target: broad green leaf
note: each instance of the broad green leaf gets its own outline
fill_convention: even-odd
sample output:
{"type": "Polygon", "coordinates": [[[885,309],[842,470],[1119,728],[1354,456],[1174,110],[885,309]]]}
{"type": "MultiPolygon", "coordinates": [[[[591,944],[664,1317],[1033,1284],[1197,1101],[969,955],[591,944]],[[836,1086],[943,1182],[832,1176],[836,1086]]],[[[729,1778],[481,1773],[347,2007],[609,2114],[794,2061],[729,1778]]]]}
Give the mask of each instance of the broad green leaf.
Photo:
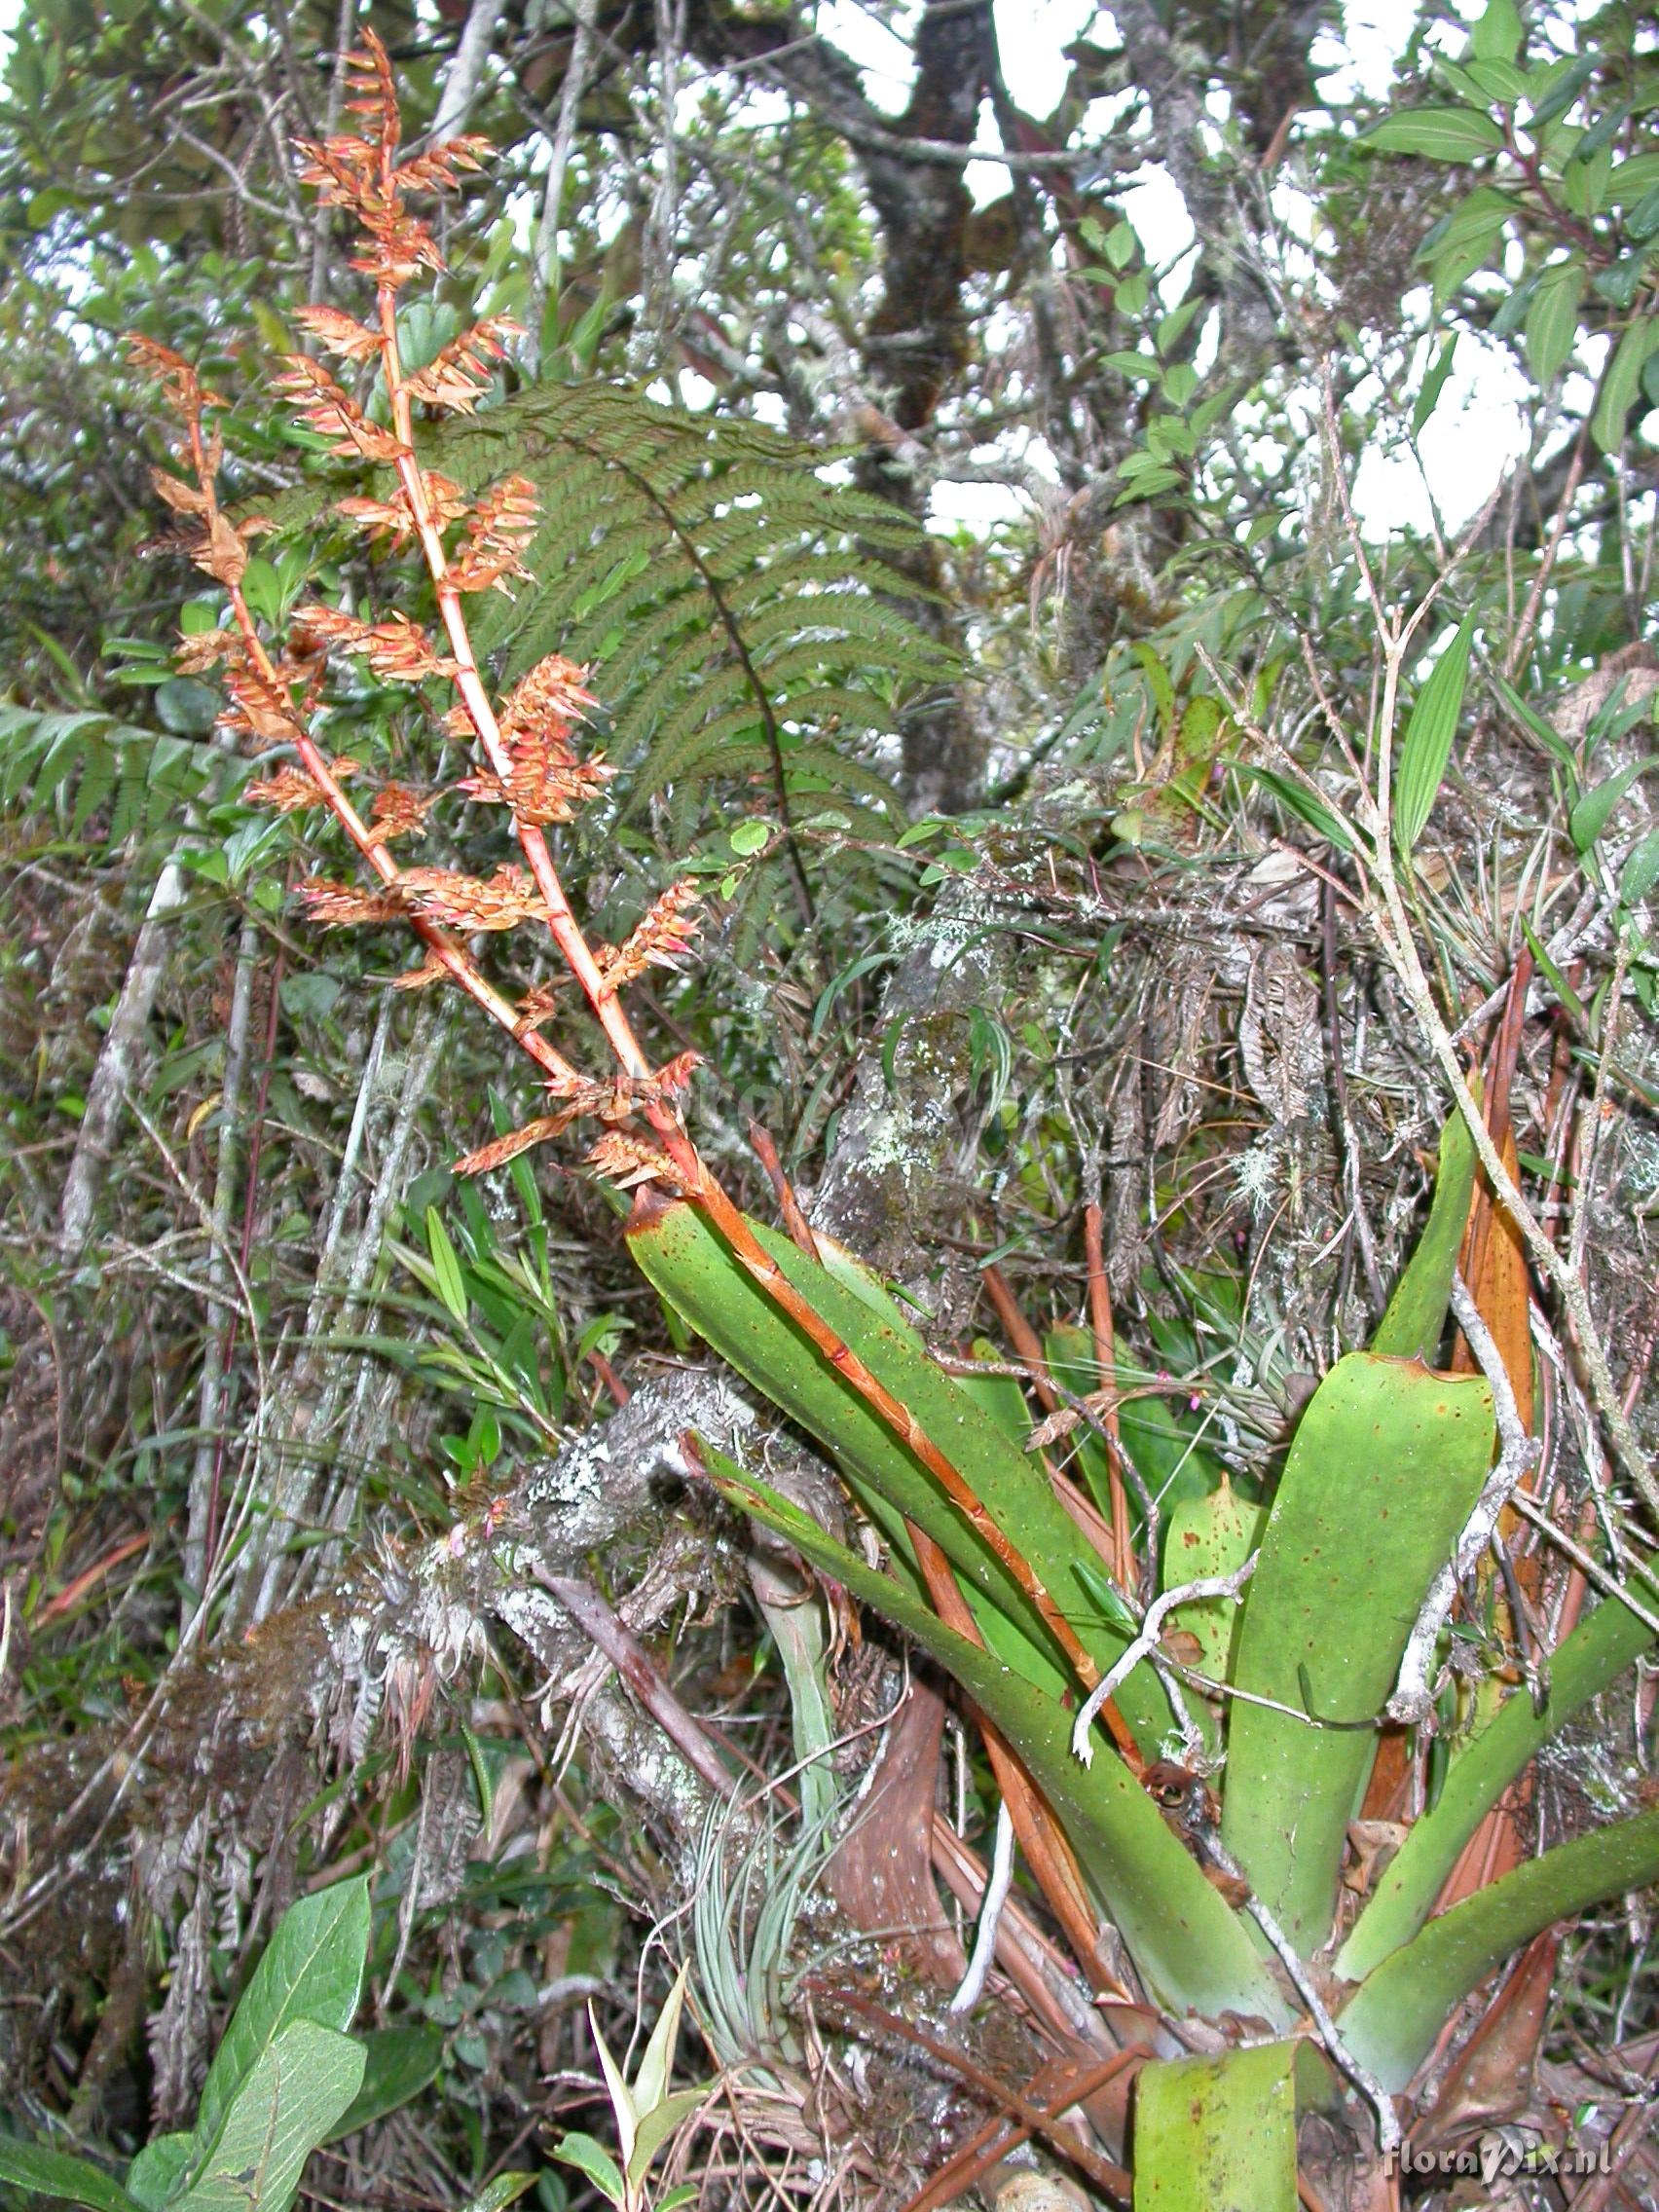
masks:
{"type": "Polygon", "coordinates": [[[198,2147],[205,2147],[218,2132],[225,2111],[265,2051],[293,2021],[306,2020],[338,2032],[348,2028],[357,2007],[368,1947],[370,1917],[367,1876],[359,1876],[297,1900],[280,1920],[233,2015],[208,2073],[197,2116],[195,2134],[198,2147]]]}
{"type": "Polygon", "coordinates": [[[329,2140],[334,2141],[366,2126],[405,2105],[435,2078],[443,2058],[444,2038],[441,2030],[431,2025],[376,2029],[361,2038],[367,2061],[361,2087],[329,2140]]]}
{"type": "Polygon", "coordinates": [[[157,2212],[180,2193],[184,2177],[197,2147],[193,2132],[176,2130],[152,2139],[133,2159],[126,2178],[129,2194],[152,2212],[157,2212]]]}
{"type": "Polygon", "coordinates": [[[227,2103],[221,2124],[199,2173],[176,2202],[181,2212],[283,2212],[296,2193],[307,2158],[331,2133],[361,2086],[365,2060],[363,2046],[349,2036],[305,2017],[295,2017],[266,2044],[227,2103]]]}
{"type": "Polygon", "coordinates": [[[1616,808],[1639,777],[1659,765],[1659,756],[1647,756],[1626,766],[1597,786],[1575,803],[1569,818],[1569,830],[1576,849],[1581,855],[1587,853],[1604,833],[1616,808]]]}
{"type": "Polygon", "coordinates": [[[587,2008],[590,2028],[616,2123],[624,2167],[631,2157],[637,2134],[638,2116],[634,2101],[619,2065],[611,2053],[601,2032],[592,2000],[587,2008]]]}
{"type": "MultiPolygon", "coordinates": [[[[701,1215],[688,1205],[639,1204],[626,1235],[637,1264],[672,1306],[726,1361],[831,1451],[866,1506],[898,1543],[894,1521],[903,1514],[930,1534],[964,1577],[970,1603],[987,1603],[1054,1668],[1067,1664],[1029,1598],[985,1538],[866,1401],[758,1288],[701,1215]]],[[[1078,1533],[1043,1473],[929,1356],[908,1325],[889,1320],[871,1304],[869,1288],[854,1289],[831,1265],[810,1262],[785,1237],[753,1221],[750,1229],[792,1285],[912,1417],[972,1489],[989,1519],[1029,1565],[1103,1672],[1122,1651],[1126,1641],[1098,1619],[1076,1573],[1078,1533]]],[[[1171,1721],[1167,1700],[1151,1667],[1138,1667],[1124,1684],[1118,1705],[1144,1745],[1156,1745],[1171,1721]]]]}
{"type": "Polygon", "coordinates": [[[428,1207],[425,1216],[425,1232],[436,1287],[441,1301],[456,1321],[464,1324],[467,1317],[468,1304],[464,1281],[457,1253],[435,1207],[428,1207]]]}
{"type": "Polygon", "coordinates": [[[1584,264],[1576,255],[1543,270],[1534,286],[1525,324],[1525,340],[1530,367],[1536,382],[1545,387],[1553,384],[1571,353],[1578,332],[1579,309],[1584,279],[1584,264]]]}
{"type": "Polygon", "coordinates": [[[1438,1375],[1421,1364],[1360,1352],[1346,1356],[1328,1373],[1301,1420],[1273,1501],[1237,1639],[1235,1686],[1291,1709],[1285,1713],[1238,1700],[1231,1709],[1223,1834],[1245,1874],[1304,1957],[1318,1949],[1331,1928],[1346,1829],[1376,1753],[1375,1722],[1394,1684],[1407,1637],[1433,1577],[1451,1553],[1491,1467],[1496,1429],[1485,1379],[1438,1375]]]}
{"type": "Polygon", "coordinates": [[[1294,2044],[1276,2041],[1226,2052],[1149,2064],[1137,2079],[1134,2120],[1134,2212],[1216,2212],[1225,2207],[1248,2207],[1250,2212],[1298,2212],[1294,2044]]]}
{"type": "Polygon", "coordinates": [[[1490,117],[1471,108],[1424,106],[1386,117],[1365,133],[1363,141],[1382,150],[1455,164],[1469,163],[1502,146],[1502,131],[1490,117]]]}
{"type": "Polygon", "coordinates": [[[1475,617],[1472,609],[1444,646],[1412,710],[1396,764],[1393,796],[1393,827],[1397,848],[1409,857],[1428,819],[1447,768],[1462,706],[1475,617]]]}
{"type": "Polygon", "coordinates": [[[1552,1924],[1659,1880],[1659,1811],[1650,1811],[1558,1846],[1427,1923],[1413,1940],[1394,1952],[1368,1977],[1340,2017],[1345,2044],[1389,2092],[1402,2091],[1432,2047],[1456,2007],[1520,1947],[1552,1924]]]}
{"type": "Polygon", "coordinates": [[[1484,61],[1514,62],[1522,48],[1524,33],[1522,21],[1514,0],[1488,0],[1488,5],[1473,26],[1470,51],[1475,57],[1484,61]]]}
{"type": "Polygon", "coordinates": [[[1466,1225],[1474,1186],[1476,1159],[1473,1140],[1460,1112],[1454,1111],[1442,1127],[1434,1192],[1428,1220],[1368,1348],[1377,1355],[1432,1362],[1443,1334],[1453,1279],[1466,1225]]]}
{"type": "MultiPolygon", "coordinates": [[[[1336,1959],[1336,1972],[1348,1980],[1361,1981],[1424,1924],[1445,1881],[1480,1822],[1539,1750],[1592,1699],[1614,1682],[1654,1641],[1652,1631],[1620,1600],[1609,1597],[1583,1620],[1548,1661],[1548,1692],[1542,1714],[1536,1713],[1530,1693],[1519,1690],[1454,1759],[1435,1807],[1419,1820],[1385,1871],[1336,1959]]],[[[1650,1608],[1657,1594],[1651,1583],[1641,1582],[1636,1593],[1650,1608]]]]}
{"type": "Polygon", "coordinates": [[[0,2185],[92,2208],[94,2212],[138,2212],[138,2201],[106,2173],[82,2157],[0,2133],[0,2185]]]}
{"type": "Polygon", "coordinates": [[[827,1533],[801,1510],[706,1444],[703,1453],[726,1499],[787,1539],[812,1564],[843,1583],[855,1597],[898,1626],[954,1677],[1014,1747],[1065,1829],[1068,1840],[1157,1998],[1178,2012],[1233,2010],[1285,2024],[1285,2009],[1246,1929],[1211,1886],[1121,1759],[1103,1751],[1086,1768],[1069,1751],[1072,1714],[1060,1701],[1019,1681],[989,1653],[949,1630],[922,1601],[827,1533]]]}
{"type": "Polygon", "coordinates": [[[1595,411],[1591,420],[1591,435],[1604,452],[1614,453],[1622,443],[1627,417],[1640,392],[1644,367],[1659,343],[1659,317],[1641,315],[1627,327],[1604,371],[1595,411]]]}
{"type": "MultiPolygon", "coordinates": [[[[1163,1590],[1199,1579],[1229,1574],[1243,1565],[1257,1544],[1266,1516],[1265,1508],[1238,1499],[1224,1469],[1219,1487],[1205,1496],[1179,1501],[1169,1514],[1161,1562],[1163,1590]]],[[[1171,1617],[1173,1625],[1195,1636],[1199,1647],[1198,1669],[1212,1679],[1225,1680],[1240,1606],[1228,1598],[1213,1598],[1179,1606],[1171,1617]]]]}
{"type": "Polygon", "coordinates": [[[626,2194],[622,2176],[610,2155],[592,2137],[580,2131],[567,2132],[553,2152],[554,2157],[580,2170],[612,2204],[622,2206],[626,2194]]]}

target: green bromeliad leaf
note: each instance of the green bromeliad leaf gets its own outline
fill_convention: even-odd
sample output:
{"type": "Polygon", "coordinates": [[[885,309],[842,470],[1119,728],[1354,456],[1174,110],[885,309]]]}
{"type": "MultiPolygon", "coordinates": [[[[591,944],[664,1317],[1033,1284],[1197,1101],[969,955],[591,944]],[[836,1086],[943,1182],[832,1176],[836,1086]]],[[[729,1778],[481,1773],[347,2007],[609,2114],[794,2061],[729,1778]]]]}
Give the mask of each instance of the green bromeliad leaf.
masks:
{"type": "Polygon", "coordinates": [[[1142,2071],[1136,2088],[1134,2130],[1134,2212],[1215,2212],[1216,2207],[1248,2206],[1251,2212],[1295,2212],[1298,2202],[1296,2169],[1295,2045],[1278,2041],[1220,2053],[1151,2064],[1142,2071]]]}
{"type": "MultiPolygon", "coordinates": [[[[1537,1752],[1588,1701],[1616,1680],[1654,1641],[1653,1631],[1623,1602],[1609,1597],[1581,1623],[1549,1659],[1547,1695],[1540,1713],[1527,1692],[1517,1692],[1455,1758],[1435,1807],[1419,1821],[1386,1869],[1336,1959],[1337,1973],[1360,1982],[1422,1927],[1445,1881],[1482,1819],[1537,1752]]],[[[1643,1580],[1637,1590],[1650,1607],[1659,1592],[1643,1580]]]]}
{"type": "Polygon", "coordinates": [[[1214,1889],[1120,1758],[1103,1753],[1085,1768],[1068,1749],[1072,1715],[1060,1701],[1031,1686],[990,1653],[946,1628],[925,1602],[833,1538],[792,1502],[705,1443],[702,1453],[726,1499],[793,1544],[809,1561],[901,1629],[952,1675],[1010,1743],[1060,1822],[1080,1862],[1157,1999],[1178,2013],[1194,2009],[1213,2017],[1225,2009],[1286,2026],[1285,2008],[1243,1924],[1214,1889]]]}
{"type": "Polygon", "coordinates": [[[1345,2045],[1391,2093],[1403,2089],[1429,2052],[1455,2007],[1519,1948],[1551,1924],[1659,1879],[1659,1815],[1651,1811],[1557,1847],[1434,1919],[1370,1975],[1341,2016],[1345,2045]]]}
{"type": "MultiPolygon", "coordinates": [[[[939,1544],[957,1571],[987,1641],[1035,1682],[1063,1680],[1069,1673],[1063,1653],[1014,1575],[921,1462],[830,1362],[756,1284],[694,1207],[682,1203],[638,1208],[627,1234],[636,1263],[680,1315],[737,1371],[822,1442],[896,1549],[906,1550],[903,1521],[912,1521],[939,1544]],[[1024,1665],[1010,1639],[1024,1646],[1035,1664],[1024,1665]]],[[[751,1221],[752,1231],[791,1283],[911,1416],[967,1481],[989,1518],[1041,1580],[1102,1673],[1122,1654],[1127,1640],[1102,1613],[1077,1571],[1081,1538],[1038,1463],[1026,1456],[968,1391],[930,1358],[912,1329],[881,1309],[885,1294],[847,1275],[858,1265],[842,1254],[820,1265],[767,1227],[751,1221]]],[[[1150,1666],[1134,1669],[1119,1694],[1118,1706],[1150,1756],[1172,1721],[1167,1700],[1150,1666]]]]}
{"type": "Polygon", "coordinates": [[[1378,1355],[1433,1361],[1445,1327],[1453,1277],[1467,1221],[1475,1175],[1475,1146],[1460,1112],[1455,1111],[1442,1128],[1435,1187],[1427,1224],[1389,1302],[1369,1348],[1378,1355]]]}
{"type": "Polygon", "coordinates": [[[1443,1376],[1414,1362],[1355,1352],[1332,1368],[1303,1416],[1273,1502],[1238,1635],[1234,1686],[1290,1711],[1238,1701],[1231,1709],[1223,1833],[1252,1886],[1305,1957],[1318,1948],[1332,1928],[1346,1832],[1376,1755],[1375,1724],[1394,1684],[1406,1641],[1429,1584],[1456,1543],[1491,1466],[1496,1434],[1491,1397],[1485,1379],[1443,1376]]]}

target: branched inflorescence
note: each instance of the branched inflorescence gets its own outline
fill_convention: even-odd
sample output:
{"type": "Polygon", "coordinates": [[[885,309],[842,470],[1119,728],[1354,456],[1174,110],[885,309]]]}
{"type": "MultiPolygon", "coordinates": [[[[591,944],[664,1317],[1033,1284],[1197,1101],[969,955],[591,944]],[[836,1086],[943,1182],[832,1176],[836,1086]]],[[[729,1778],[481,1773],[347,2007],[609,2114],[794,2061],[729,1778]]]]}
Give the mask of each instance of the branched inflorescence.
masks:
{"type": "MultiPolygon", "coordinates": [[[[692,882],[671,884],[621,946],[590,945],[562,886],[545,834],[594,799],[610,772],[601,756],[579,751],[575,732],[592,702],[582,670],[558,654],[545,658],[496,707],[481,678],[462,605],[464,595],[512,586],[535,518],[533,488],[512,475],[472,500],[417,456],[414,408],[473,410],[511,333],[502,317],[482,320],[419,372],[404,372],[396,330],[398,293],[421,272],[443,268],[432,233],[407,210],[407,194],[446,190],[481,163],[485,142],[462,137],[399,163],[399,117],[388,57],[371,31],[349,60],[351,109],[364,129],[302,147],[305,178],[355,216],[361,236],[352,265],[374,280],[376,318],[363,323],[326,305],[307,309],[301,320],[312,341],[355,371],[379,368],[389,423],[373,420],[334,373],[307,355],[288,359],[281,388],[337,456],[392,469],[390,496],[344,499],[337,512],[366,535],[419,543],[433,584],[442,639],[399,613],[371,623],[334,607],[303,607],[277,650],[261,638],[243,591],[248,540],[270,526],[257,517],[233,526],[217,502],[218,439],[203,418],[222,404],[178,355],[142,339],[133,346],[183,420],[189,479],[159,474],[161,496],[188,522],[188,553],[227,592],[234,626],[187,640],[181,664],[195,674],[220,666],[233,704],[229,720],[261,747],[291,752],[249,794],[281,812],[327,806],[374,875],[368,887],[313,879],[301,890],[313,920],[326,927],[405,920],[424,943],[425,959],[397,982],[409,990],[447,980],[466,992],[542,1070],[553,1109],[469,1155],[461,1171],[488,1172],[588,1117],[604,1124],[588,1164],[619,1188],[637,1188],[636,1211],[686,1199],[704,1214],[740,1269],[930,1472],[1034,1601],[1087,1688],[1099,1675],[1070,1622],[942,1448],[795,1287],[694,1149],[679,1111],[698,1059],[688,1052],[653,1068],[638,1042],[618,994],[652,966],[674,967],[686,956],[696,925],[692,882]],[[438,794],[386,783],[361,813],[345,787],[362,774],[355,759],[324,757],[307,728],[329,652],[360,656],[384,682],[452,684],[459,698],[442,726],[478,756],[456,793],[507,810],[522,858],[481,880],[439,867],[402,866],[390,847],[420,833],[438,794]],[[560,991],[545,983],[512,1002],[484,977],[462,940],[475,932],[545,927],[609,1046],[614,1065],[606,1076],[584,1073],[541,1033],[559,1013],[560,991]]],[[[1116,1736],[1129,1744],[1121,1716],[1106,1707],[1116,1736]]]]}
{"type": "Polygon", "coordinates": [[[675,1107],[696,1062],[688,1053],[653,1070],[639,1047],[616,993],[652,965],[676,965],[696,930],[694,885],[679,881],[660,897],[623,946],[590,949],[566,898],[544,835],[597,797],[612,772],[600,754],[579,750],[576,728],[594,703],[580,669],[557,654],[546,657],[495,709],[478,672],[461,603],[466,594],[512,587],[537,516],[534,487],[513,474],[469,500],[451,480],[422,464],[413,440],[414,408],[471,413],[514,333],[505,317],[485,317],[414,373],[399,361],[397,296],[416,275],[444,266],[431,231],[409,211],[408,195],[445,191],[481,165],[487,142],[461,137],[400,163],[396,97],[385,48],[371,31],[350,61],[350,107],[362,129],[301,147],[303,178],[355,217],[360,238],[352,265],[374,280],[377,315],[368,323],[322,303],[301,311],[306,336],[351,371],[380,370],[390,424],[375,420],[324,363],[298,353],[287,360],[278,387],[335,455],[393,469],[389,497],[342,498],[335,511],[369,538],[421,544],[437,594],[441,637],[398,611],[372,623],[339,608],[313,604],[298,610],[285,645],[275,649],[259,633],[242,589],[250,540],[270,526],[256,517],[232,525],[215,491],[222,442],[207,418],[225,404],[179,356],[144,339],[132,346],[183,421],[188,478],[158,470],[157,489],[185,524],[184,549],[228,594],[234,626],[185,640],[179,665],[198,675],[217,666],[232,699],[226,721],[259,748],[292,753],[248,786],[247,798],[282,813],[327,807],[369,866],[376,882],[360,886],[314,877],[300,888],[310,918],[325,928],[404,920],[424,940],[424,962],[397,982],[406,989],[448,980],[469,993],[540,1066],[557,1108],[468,1157],[461,1171],[482,1173],[591,1115],[608,1124],[593,1164],[630,1184],[647,1177],[694,1193],[706,1180],[675,1107]],[[344,790],[363,773],[354,758],[326,758],[308,732],[310,714],[330,653],[359,657],[384,683],[453,683],[460,697],[442,726],[482,756],[452,793],[508,810],[523,858],[484,878],[397,861],[392,844],[421,836],[440,793],[387,781],[359,806],[344,790]],[[611,1078],[585,1076],[539,1033],[556,1007],[546,986],[512,1003],[484,977],[463,940],[527,924],[547,927],[600,1023],[618,1064],[611,1078]],[[652,1125],[653,1141],[620,1126],[640,1115],[652,1125]]]}

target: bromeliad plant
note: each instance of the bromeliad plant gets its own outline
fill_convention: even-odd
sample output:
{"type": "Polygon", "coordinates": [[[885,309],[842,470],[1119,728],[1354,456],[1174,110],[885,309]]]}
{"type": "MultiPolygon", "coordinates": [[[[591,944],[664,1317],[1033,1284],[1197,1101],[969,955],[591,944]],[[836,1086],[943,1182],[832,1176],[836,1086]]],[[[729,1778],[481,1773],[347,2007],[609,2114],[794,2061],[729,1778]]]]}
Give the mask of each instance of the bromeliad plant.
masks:
{"type": "Polygon", "coordinates": [[[1135,2122],[1136,2191],[1171,2207],[1297,2202],[1296,2102],[1359,2094],[1374,2143],[1398,2141],[1397,2100],[1467,2000],[1515,1949],[1561,1917],[1659,1874],[1659,1811],[1565,1844],[1437,1915],[1436,1900],[1466,1844],[1546,1740],[1650,1642],[1656,1622],[1644,1602],[1609,1596],[1553,1654],[1542,1699],[1517,1695],[1490,1714],[1349,1925],[1341,1918],[1345,1846],[1386,1722],[1428,1724],[1457,1575],[1475,1564],[1529,1450],[1502,1363],[1454,1271],[1474,1167],[1460,1124],[1447,1130],[1432,1219],[1373,1346],[1338,1361],[1308,1407],[1265,1519],[1223,1495],[1165,1545],[1165,1594],[1142,1616],[1130,1600],[1133,1532],[1112,1469],[1101,1510],[1026,1450],[1024,1403],[997,1380],[948,1373],[864,1265],[793,1217],[785,1236],[743,1214],[699,1156],[681,1114],[695,1055],[653,1063],[630,1023],[622,994],[649,966],[682,960],[697,926],[691,883],[670,885],[619,949],[591,942],[559,877],[548,835],[596,795],[609,769],[578,745],[587,674],[554,654],[496,702],[470,644],[465,600],[521,575],[535,500],[517,477],[470,498],[420,458],[416,410],[471,411],[511,334],[484,321],[413,372],[399,354],[399,296],[439,252],[408,198],[454,185],[485,150],[463,138],[402,160],[391,70],[372,32],[350,63],[354,131],[304,149],[307,176],[358,222],[373,319],[314,306],[302,318],[318,349],[379,382],[373,409],[316,358],[293,357],[284,389],[334,452],[389,472],[376,497],[344,499],[339,512],[368,535],[419,546],[432,580],[440,628],[310,605],[278,640],[261,630],[243,588],[257,519],[234,522],[218,503],[215,398],[181,358],[147,341],[136,346],[183,419],[188,477],[159,477],[198,563],[226,593],[230,623],[186,641],[188,671],[221,668],[237,723],[258,748],[288,754],[248,793],[280,811],[326,809],[366,864],[372,887],[311,880],[302,895],[319,924],[407,923],[426,956],[400,984],[457,986],[511,1038],[544,1081],[549,1110],[461,1163],[484,1174],[586,1119],[603,1124],[588,1163],[634,1199],[626,1241],[640,1268],[679,1315],[832,1458],[886,1548],[882,1567],[837,1541],[761,1477],[704,1445],[702,1462],[724,1496],[911,1639],[955,1679],[977,1714],[1005,1807],[1032,1873],[1096,1995],[1152,2012],[1156,2055],[1139,2077],[1135,2122]],[[358,655],[385,682],[454,688],[443,730],[476,750],[474,766],[448,793],[386,783],[363,807],[352,762],[327,756],[311,730],[328,654],[358,655]],[[610,1054],[603,1071],[584,1067],[545,1033],[570,992],[504,993],[468,947],[478,933],[544,928],[610,1054]],[[501,810],[519,855],[483,879],[398,857],[454,797],[501,810]],[[1434,1367],[1452,1303],[1481,1372],[1451,1376],[1434,1367]],[[1185,1658],[1159,1641],[1167,1615],[1193,1640],[1185,1658]],[[1225,1766],[1218,1813],[1203,1780],[1225,1766]],[[1132,1987],[1107,1953],[1115,1929],[1132,1987]]]}

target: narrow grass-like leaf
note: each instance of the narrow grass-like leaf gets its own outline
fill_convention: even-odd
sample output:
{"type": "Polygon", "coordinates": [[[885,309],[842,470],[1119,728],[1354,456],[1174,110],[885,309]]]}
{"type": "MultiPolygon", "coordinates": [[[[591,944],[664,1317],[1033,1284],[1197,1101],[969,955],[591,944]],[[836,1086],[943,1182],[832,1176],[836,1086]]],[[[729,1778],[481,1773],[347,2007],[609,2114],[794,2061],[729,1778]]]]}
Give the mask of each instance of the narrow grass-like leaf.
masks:
{"type": "Polygon", "coordinates": [[[1354,1352],[1332,1368],[1303,1416],[1272,1504],[1236,1644],[1235,1686],[1291,1709],[1288,1713],[1235,1701],[1231,1714],[1222,1832],[1243,1871],[1304,1957],[1318,1949],[1332,1927],[1346,1829],[1376,1753],[1374,1723],[1392,1688],[1409,1632],[1435,1573],[1448,1557],[1490,1470],[1496,1431],[1485,1379],[1439,1375],[1418,1363],[1354,1352]]]}
{"type": "Polygon", "coordinates": [[[464,1324],[467,1314],[467,1299],[464,1280],[457,1253],[435,1207],[428,1207],[425,1216],[425,1231],[436,1289],[445,1307],[456,1321],[464,1324]]]}
{"type": "Polygon", "coordinates": [[[1396,765],[1393,794],[1393,830],[1398,850],[1409,857],[1427,822],[1445,775],[1462,707],[1475,616],[1471,610],[1445,645],[1412,710],[1396,765]]]}
{"type": "Polygon", "coordinates": [[[1251,2212],[1295,2212],[1298,2204],[1295,2094],[1295,2045],[1283,2041],[1147,2065],[1136,2085],[1134,2128],[1134,2212],[1215,2212],[1222,2207],[1249,2207],[1251,2212]]]}

